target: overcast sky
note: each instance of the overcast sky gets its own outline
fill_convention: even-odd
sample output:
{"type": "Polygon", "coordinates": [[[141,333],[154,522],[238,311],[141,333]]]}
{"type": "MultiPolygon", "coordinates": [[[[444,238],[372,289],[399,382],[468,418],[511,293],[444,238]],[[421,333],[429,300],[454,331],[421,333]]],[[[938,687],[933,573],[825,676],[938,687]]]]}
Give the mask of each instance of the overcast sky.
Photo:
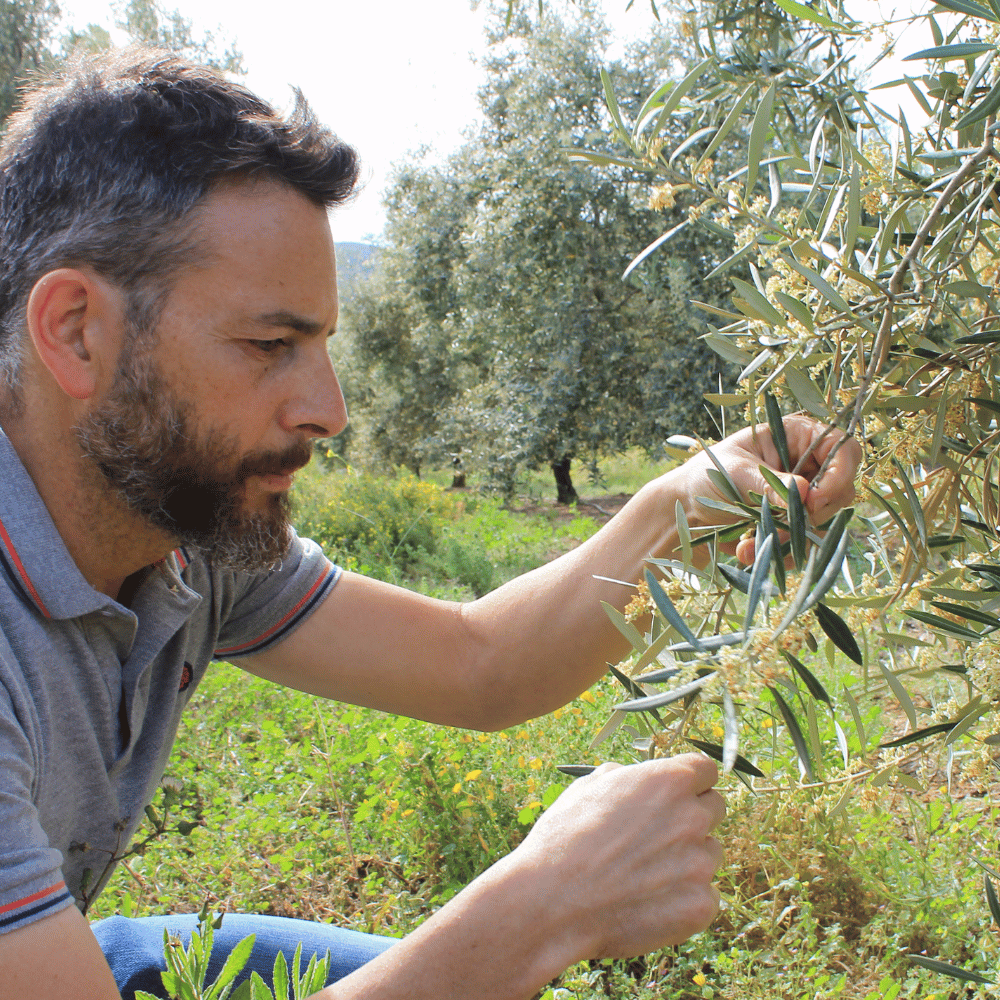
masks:
{"type": "MultiPolygon", "coordinates": [[[[468,0],[289,0],[276,4],[253,0],[160,0],[167,10],[176,9],[193,22],[196,35],[209,28],[222,38],[235,41],[244,54],[248,86],[281,108],[291,103],[291,86],[300,86],[322,120],[359,149],[366,166],[367,184],[353,206],[338,210],[332,222],[338,241],[368,241],[382,230],[381,196],[391,163],[425,143],[445,154],[461,142],[462,131],[477,119],[476,90],[481,76],[473,56],[483,50],[483,10],[472,11],[468,0]]],[[[648,2],[639,0],[626,12],[627,0],[602,0],[608,18],[621,39],[648,31],[653,22],[648,2]]],[[[114,20],[107,0],[60,0],[66,28],[96,23],[110,29],[114,20]]],[[[896,0],[878,0],[885,13],[897,6],[896,0]]],[[[878,97],[888,110],[895,104],[885,92],[878,97]]],[[[869,9],[874,0],[855,0],[869,9]]]]}

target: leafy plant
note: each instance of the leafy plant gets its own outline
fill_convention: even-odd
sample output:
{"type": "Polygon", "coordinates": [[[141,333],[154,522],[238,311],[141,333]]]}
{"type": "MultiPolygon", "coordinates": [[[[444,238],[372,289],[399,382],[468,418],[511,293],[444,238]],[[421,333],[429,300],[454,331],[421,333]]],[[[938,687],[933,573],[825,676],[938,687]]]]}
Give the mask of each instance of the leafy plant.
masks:
{"type": "MultiPolygon", "coordinates": [[[[987,985],[996,985],[998,976],[995,972],[991,977],[978,972],[962,968],[953,964],[934,959],[918,954],[910,954],[906,957],[916,965],[966,983],[973,983],[987,985]]],[[[993,921],[1000,927],[1000,899],[990,877],[1000,879],[1000,875],[994,868],[978,859],[974,859],[984,873],[984,891],[993,921]]]]}
{"type": "MultiPolygon", "coordinates": [[[[302,1000],[325,987],[330,965],[329,951],[321,961],[313,954],[304,972],[300,972],[302,943],[296,948],[290,970],[282,952],[276,955],[272,975],[273,991],[255,971],[237,987],[234,982],[249,961],[256,935],[248,935],[233,948],[214,982],[206,984],[208,965],[212,952],[214,931],[222,927],[223,913],[213,918],[206,902],[198,915],[198,926],[192,933],[189,946],[185,949],[181,941],[164,930],[164,954],[166,970],[161,973],[164,988],[171,1000],[288,1000],[291,987],[293,1000],[302,1000]]],[[[140,990],[135,993],[136,1000],[158,1000],[152,994],[140,990]]]]}
{"type": "Polygon", "coordinates": [[[443,524],[455,517],[456,505],[453,496],[431,483],[423,482],[408,473],[390,479],[348,469],[319,479],[315,476],[296,491],[299,508],[297,526],[302,534],[317,541],[333,559],[352,569],[364,566],[372,575],[395,580],[397,572],[405,572],[417,561],[436,551],[443,524]]]}

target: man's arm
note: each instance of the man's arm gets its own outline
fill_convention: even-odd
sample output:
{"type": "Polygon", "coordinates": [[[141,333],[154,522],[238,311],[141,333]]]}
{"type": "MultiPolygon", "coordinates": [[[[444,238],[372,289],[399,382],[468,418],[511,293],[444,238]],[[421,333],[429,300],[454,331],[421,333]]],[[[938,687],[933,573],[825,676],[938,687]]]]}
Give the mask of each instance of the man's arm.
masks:
{"type": "MultiPolygon", "coordinates": [[[[640,580],[647,557],[671,555],[678,546],[674,505],[680,500],[690,524],[713,523],[719,515],[699,504],[697,497],[717,495],[707,475],[710,459],[703,453],[644,487],[607,526],[574,551],[468,604],[438,601],[352,574],[345,574],[322,605],[288,639],[245,661],[250,671],[279,682],[339,700],[436,722],[486,730],[503,728],[564,705],[628,652],[624,639],[600,610],[601,600],[621,609],[633,597],[632,589],[596,577],[632,582],[640,580]]],[[[819,483],[810,482],[840,437],[833,433],[822,439],[796,480],[814,522],[819,524],[854,497],[853,481],[861,453],[856,441],[845,442],[819,483]]],[[[778,467],[778,458],[766,427],[742,430],[713,449],[742,490],[771,493],[757,466],[778,467]]],[[[821,437],[825,428],[807,417],[786,418],[786,432],[793,463],[821,437]]],[[[751,555],[752,543],[744,543],[739,555],[751,555]]]]}
{"type": "MultiPolygon", "coordinates": [[[[711,787],[718,776],[714,763],[690,754],[626,767],[610,764],[571,785],[538,821],[522,844],[471,884],[408,937],[358,971],[316,995],[315,1000],[468,1000],[527,1000],[549,980],[577,961],[593,957],[626,957],[680,942],[707,926],[717,911],[719,894],[711,882],[722,861],[722,849],[710,833],[726,814],[721,796],[711,787]]],[[[121,1000],[110,971],[84,916],[73,906],[0,937],[0,1000],[65,1000],[68,996],[92,1000],[121,1000]]]]}
{"type": "Polygon", "coordinates": [[[717,776],[716,766],[702,756],[684,755],[626,767],[607,765],[570,786],[536,824],[521,846],[482,875],[412,934],[350,976],[316,995],[312,1000],[468,1000],[526,1000],[570,965],[588,958],[633,956],[681,942],[708,926],[718,909],[719,895],[711,880],[722,862],[722,849],[710,833],[726,813],[721,796],[711,788],[717,776]]]}
{"type": "Polygon", "coordinates": [[[86,919],[74,905],[55,914],[0,936],[0,1000],[66,1000],[71,997],[89,1000],[121,1000],[110,969],[86,919]]]}

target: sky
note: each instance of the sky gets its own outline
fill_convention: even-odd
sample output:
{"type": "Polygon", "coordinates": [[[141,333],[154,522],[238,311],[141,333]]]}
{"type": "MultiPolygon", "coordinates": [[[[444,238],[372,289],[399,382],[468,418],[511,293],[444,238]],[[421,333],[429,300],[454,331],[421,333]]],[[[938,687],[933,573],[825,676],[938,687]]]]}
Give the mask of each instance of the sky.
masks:
{"type": "MultiPolygon", "coordinates": [[[[483,49],[484,9],[472,12],[468,0],[292,0],[266,4],[255,0],[161,0],[164,9],[176,9],[193,23],[196,36],[208,28],[221,38],[234,40],[243,53],[247,86],[282,109],[291,103],[291,86],[299,86],[322,120],[358,149],[365,164],[366,185],[353,205],[335,211],[332,222],[337,241],[372,241],[382,230],[381,194],[393,163],[424,144],[444,155],[462,142],[462,131],[476,121],[480,72],[472,56],[483,49]]],[[[107,0],[60,0],[66,29],[95,23],[110,29],[114,20],[107,0]]],[[[653,22],[648,5],[640,2],[626,14],[626,0],[605,0],[610,18],[621,25],[625,35],[642,31],[653,22]]]]}
{"type": "MultiPolygon", "coordinates": [[[[196,36],[209,29],[223,40],[234,41],[243,52],[247,85],[280,108],[290,105],[293,86],[299,86],[322,120],[358,149],[364,163],[365,186],[352,205],[336,210],[332,222],[337,241],[373,242],[383,229],[381,198],[392,164],[425,144],[443,156],[460,144],[464,131],[477,120],[476,91],[482,76],[473,56],[484,49],[485,2],[474,12],[468,0],[287,0],[277,5],[256,0],[160,0],[166,10],[176,9],[192,22],[196,36]]],[[[622,41],[648,31],[654,22],[648,3],[639,0],[627,11],[628,0],[602,0],[606,16],[621,42],[609,53],[614,56],[622,41]]],[[[93,22],[110,29],[114,21],[108,0],[60,0],[66,30],[93,22]]],[[[879,10],[888,18],[895,9],[905,9],[917,0],[877,0],[879,10]]],[[[892,111],[899,91],[880,93],[878,102],[892,111]]],[[[921,38],[903,44],[908,52],[931,42],[921,38]]],[[[898,76],[899,64],[878,71],[898,76]]],[[[874,0],[853,0],[868,9],[874,0]]]]}

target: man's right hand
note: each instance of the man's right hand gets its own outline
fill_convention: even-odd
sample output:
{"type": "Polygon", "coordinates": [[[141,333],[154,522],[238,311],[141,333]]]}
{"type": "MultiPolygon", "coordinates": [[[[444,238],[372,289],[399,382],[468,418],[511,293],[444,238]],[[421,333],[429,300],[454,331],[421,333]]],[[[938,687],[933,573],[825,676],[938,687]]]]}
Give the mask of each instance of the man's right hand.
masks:
{"type": "Polygon", "coordinates": [[[713,787],[719,776],[715,763],[700,755],[686,754],[628,766],[605,764],[590,775],[574,782],[539,820],[512,859],[520,853],[539,870],[548,870],[564,897],[568,921],[577,928],[580,944],[578,958],[629,957],[679,943],[707,927],[718,911],[720,896],[713,880],[724,859],[722,847],[710,834],[727,814],[723,798],[713,787]]]}
{"type": "Polygon", "coordinates": [[[629,766],[607,764],[572,784],[540,819],[520,847],[499,861],[405,939],[356,972],[316,996],[325,1000],[468,1000],[526,1000],[568,967],[587,958],[634,956],[676,943],[707,927],[719,908],[719,892],[711,882],[723,859],[722,849],[711,833],[726,815],[723,799],[713,786],[718,776],[716,766],[705,757],[687,754],[629,766]]]}

